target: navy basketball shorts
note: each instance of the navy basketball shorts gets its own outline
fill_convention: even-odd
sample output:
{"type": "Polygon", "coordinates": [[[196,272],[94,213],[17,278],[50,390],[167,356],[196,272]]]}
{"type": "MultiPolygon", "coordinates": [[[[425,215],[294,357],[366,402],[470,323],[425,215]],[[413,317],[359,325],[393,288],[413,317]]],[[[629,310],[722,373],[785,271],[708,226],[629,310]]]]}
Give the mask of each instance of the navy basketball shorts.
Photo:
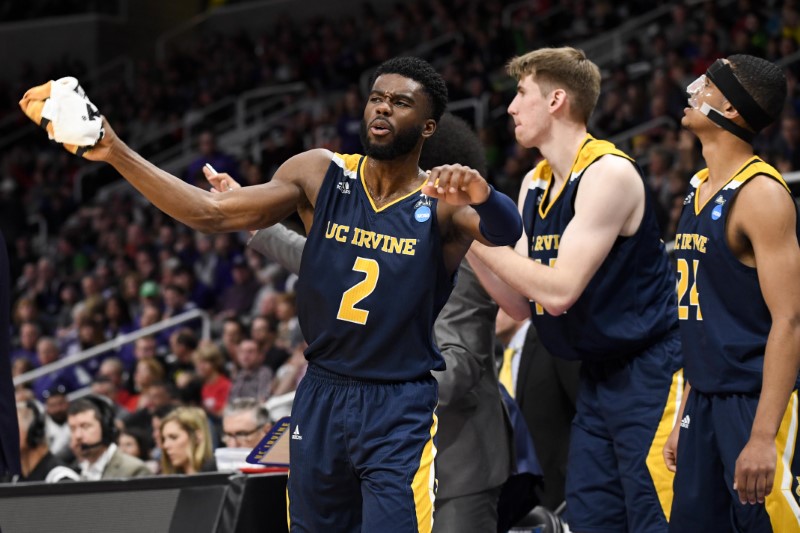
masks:
{"type": "Polygon", "coordinates": [[[291,414],[290,471],[288,481],[288,504],[290,531],[316,533],[326,531],[347,532],[376,531],[392,533],[430,532],[432,528],[435,480],[434,464],[438,384],[432,376],[409,382],[389,383],[353,379],[327,371],[310,363],[307,372],[296,392],[291,414]]]}
{"type": "Polygon", "coordinates": [[[741,504],[737,492],[733,488],[736,461],[749,439],[758,401],[758,395],[729,394],[723,395],[708,395],[692,389],[687,399],[680,428],[674,489],[675,495],[671,515],[670,532],[698,531],[720,533],[746,532],[750,533],[773,532],[785,533],[800,532],[800,494],[797,480],[800,473],[800,461],[794,452],[798,435],[798,390],[792,393],[775,440],[777,460],[773,488],[763,504],[741,504]]]}
{"type": "Polygon", "coordinates": [[[682,359],[677,331],[668,334],[656,344],[632,357],[607,361],[585,361],[582,366],[575,416],[572,426],[567,467],[566,490],[566,517],[571,530],[583,533],[665,532],[672,501],[672,473],[666,468],[662,451],[675,422],[683,388],[682,359]]]}

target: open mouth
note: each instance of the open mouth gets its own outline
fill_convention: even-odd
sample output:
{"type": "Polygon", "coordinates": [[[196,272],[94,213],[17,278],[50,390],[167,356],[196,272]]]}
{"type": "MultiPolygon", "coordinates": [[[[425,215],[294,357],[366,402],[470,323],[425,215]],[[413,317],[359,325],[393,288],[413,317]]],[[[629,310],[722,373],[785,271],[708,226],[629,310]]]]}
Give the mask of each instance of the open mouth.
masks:
{"type": "Polygon", "coordinates": [[[378,137],[385,136],[393,132],[391,125],[386,121],[381,119],[377,119],[372,121],[370,125],[370,131],[373,135],[378,137]]]}

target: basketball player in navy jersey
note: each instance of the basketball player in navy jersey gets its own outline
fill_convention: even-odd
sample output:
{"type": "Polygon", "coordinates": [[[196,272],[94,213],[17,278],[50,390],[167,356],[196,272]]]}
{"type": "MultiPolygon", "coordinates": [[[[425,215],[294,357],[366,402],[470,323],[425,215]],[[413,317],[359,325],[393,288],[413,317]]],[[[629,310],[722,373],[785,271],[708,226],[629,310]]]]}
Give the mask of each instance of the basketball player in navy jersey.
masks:
{"type": "Polygon", "coordinates": [[[676,471],[670,531],[759,532],[800,532],[798,480],[800,461],[795,452],[798,435],[798,372],[800,368],[800,253],[797,208],[781,173],[755,156],[752,145],[754,135],[779,117],[788,91],[782,69],[765,60],[743,54],[719,60],[686,89],[690,99],[681,124],[700,138],[707,167],[693,176],[674,240],[678,277],[678,304],[687,386],[682,412],[663,454],[669,466],[676,471]]]}
{"type": "Polygon", "coordinates": [[[306,342],[309,368],[297,391],[292,412],[290,473],[287,492],[292,532],[355,531],[429,532],[432,524],[437,387],[431,371],[444,369],[444,363],[432,340],[434,320],[450,294],[456,269],[474,239],[489,245],[506,245],[518,240],[522,227],[512,200],[491,188],[481,176],[464,167],[442,169],[449,174],[447,199],[442,202],[423,193],[426,175],[418,166],[421,146],[434,132],[447,103],[446,84],[427,62],[416,58],[396,58],[378,67],[364,112],[363,137],[367,155],[339,155],[323,149],[306,151],[287,160],[266,184],[214,194],[192,186],[150,164],[119,140],[107,123],[105,138],[84,157],[109,162],[159,209],[194,228],[209,233],[262,228],[276,223],[297,210],[308,234],[297,287],[299,320],[306,342]]]}
{"type": "Polygon", "coordinates": [[[470,260],[490,291],[507,312],[518,320],[530,316],[543,344],[553,356],[582,361],[579,390],[569,446],[566,484],[567,520],[572,532],[666,532],[672,496],[672,476],[660,456],[678,408],[677,393],[682,389],[681,356],[678,335],[674,276],[659,231],[652,202],[639,169],[630,158],[611,144],[588,135],[586,124],[600,93],[600,69],[575,48],[540,49],[511,60],[507,70],[518,81],[517,94],[507,110],[514,120],[516,140],[526,148],[538,147],[544,158],[523,180],[518,203],[526,232],[515,249],[473,246],[470,260]]]}

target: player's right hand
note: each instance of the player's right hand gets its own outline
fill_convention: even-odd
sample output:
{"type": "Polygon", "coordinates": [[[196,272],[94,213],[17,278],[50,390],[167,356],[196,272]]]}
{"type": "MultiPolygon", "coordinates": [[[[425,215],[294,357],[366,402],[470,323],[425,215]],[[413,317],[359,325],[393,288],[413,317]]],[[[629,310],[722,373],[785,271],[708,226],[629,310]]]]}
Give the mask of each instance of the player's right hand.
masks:
{"type": "Polygon", "coordinates": [[[680,428],[680,424],[676,424],[668,437],[663,450],[664,459],[668,470],[672,472],[676,472],[677,462],[677,451],[680,428]]]}
{"type": "Polygon", "coordinates": [[[102,117],[103,127],[105,132],[102,138],[91,148],[82,154],[83,157],[92,161],[108,161],[115,146],[121,141],[104,116],[102,117]]]}

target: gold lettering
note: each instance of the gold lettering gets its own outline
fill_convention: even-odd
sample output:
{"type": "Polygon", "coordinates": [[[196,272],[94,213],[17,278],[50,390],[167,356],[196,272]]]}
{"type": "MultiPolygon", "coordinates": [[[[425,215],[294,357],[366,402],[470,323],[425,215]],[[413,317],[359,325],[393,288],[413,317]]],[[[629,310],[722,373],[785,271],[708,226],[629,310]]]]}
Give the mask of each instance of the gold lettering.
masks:
{"type": "Polygon", "coordinates": [[[400,239],[403,245],[403,249],[402,254],[407,255],[415,255],[414,247],[418,239],[400,239]]]}
{"type": "Polygon", "coordinates": [[[381,241],[385,238],[385,235],[376,233],[371,234],[371,240],[370,247],[374,249],[378,249],[381,245],[381,241]]]}
{"type": "Polygon", "coordinates": [[[347,234],[349,231],[349,226],[340,226],[337,228],[336,235],[336,240],[343,243],[346,242],[347,238],[347,234]]]}
{"type": "Polygon", "coordinates": [[[384,244],[382,250],[384,252],[397,254],[402,253],[403,241],[392,236],[385,236],[384,240],[384,244]]]}
{"type": "Polygon", "coordinates": [[[352,244],[356,246],[361,246],[361,241],[363,238],[363,230],[359,228],[355,228],[354,234],[350,244],[352,244]]]}

